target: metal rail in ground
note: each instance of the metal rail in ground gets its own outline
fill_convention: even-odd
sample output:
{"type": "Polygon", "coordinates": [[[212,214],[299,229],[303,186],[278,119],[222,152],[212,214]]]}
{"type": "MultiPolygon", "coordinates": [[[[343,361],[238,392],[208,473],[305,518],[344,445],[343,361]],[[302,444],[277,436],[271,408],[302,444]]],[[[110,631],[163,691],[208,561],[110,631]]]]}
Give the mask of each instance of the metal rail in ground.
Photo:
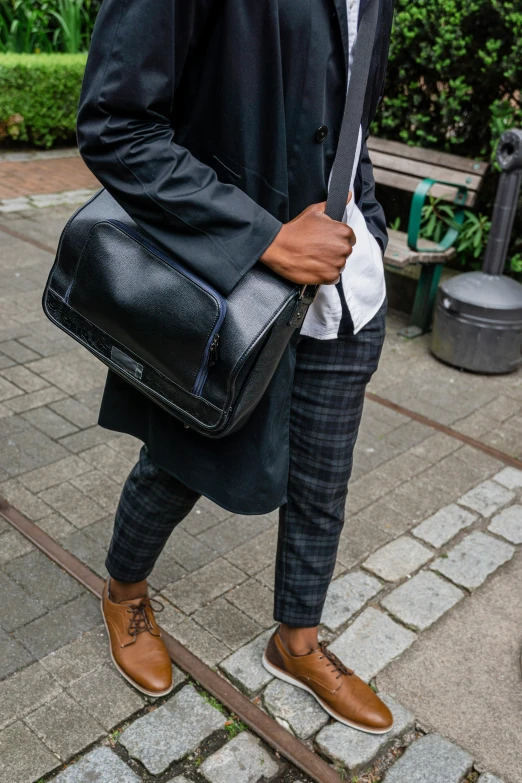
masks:
{"type": "Polygon", "coordinates": [[[486,454],[522,471],[522,461],[498,449],[457,431],[450,427],[399,405],[371,392],[366,392],[366,398],[414,420],[424,425],[447,435],[486,454]]]}

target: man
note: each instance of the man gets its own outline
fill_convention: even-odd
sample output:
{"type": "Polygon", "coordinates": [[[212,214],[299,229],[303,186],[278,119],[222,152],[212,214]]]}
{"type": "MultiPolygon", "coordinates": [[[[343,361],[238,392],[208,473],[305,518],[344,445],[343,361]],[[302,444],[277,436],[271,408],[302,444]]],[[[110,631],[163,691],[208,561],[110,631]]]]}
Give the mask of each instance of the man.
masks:
{"type": "Polygon", "coordinates": [[[350,201],[343,222],[332,221],[323,211],[337,145],[359,20],[372,0],[104,0],[94,31],[79,107],[78,138],[81,155],[96,176],[143,230],[180,261],[227,295],[258,260],[291,281],[323,285],[300,330],[290,343],[264,397],[245,426],[233,435],[214,441],[187,429],[115,374],[109,372],[99,419],[101,426],[135,435],[146,444],[122,491],[106,565],[110,575],[101,603],[115,665],[129,681],[145,693],[162,696],[172,688],[171,664],[158,631],[146,581],[169,535],[203,494],[231,512],[259,515],[280,507],[274,617],[279,623],[262,660],[272,674],[308,690],[333,717],[364,732],[382,733],[390,730],[393,716],[374,692],[318,641],[317,630],[336,555],[365,388],[377,366],[384,337],[385,294],[382,259],[387,239],[384,215],[375,198],[373,174],[365,141],[384,83],[394,0],[379,0],[379,17],[350,201]]]}

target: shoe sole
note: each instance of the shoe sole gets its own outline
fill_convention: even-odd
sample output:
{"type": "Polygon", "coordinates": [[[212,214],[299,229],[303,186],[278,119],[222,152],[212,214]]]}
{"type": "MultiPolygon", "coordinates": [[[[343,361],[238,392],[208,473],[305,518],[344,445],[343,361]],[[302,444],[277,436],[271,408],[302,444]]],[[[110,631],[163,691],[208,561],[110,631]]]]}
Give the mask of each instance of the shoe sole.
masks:
{"type": "Polygon", "coordinates": [[[262,662],[264,667],[270,674],[311,694],[319,704],[331,717],[347,726],[366,733],[378,735],[388,733],[393,727],[393,722],[390,727],[383,729],[372,729],[350,721],[338,714],[331,708],[309,687],[303,683],[272,664],[268,660],[264,652],[262,662]]]}
{"type": "Polygon", "coordinates": [[[174,684],[173,682],[169,689],[162,691],[150,691],[141,686],[135,681],[119,666],[114,657],[110,640],[111,639],[105,616],[103,609],[103,598],[100,603],[101,611],[109,642],[109,650],[112,662],[119,673],[137,690],[146,695],[157,698],[167,695],[174,689],[174,684]]]}

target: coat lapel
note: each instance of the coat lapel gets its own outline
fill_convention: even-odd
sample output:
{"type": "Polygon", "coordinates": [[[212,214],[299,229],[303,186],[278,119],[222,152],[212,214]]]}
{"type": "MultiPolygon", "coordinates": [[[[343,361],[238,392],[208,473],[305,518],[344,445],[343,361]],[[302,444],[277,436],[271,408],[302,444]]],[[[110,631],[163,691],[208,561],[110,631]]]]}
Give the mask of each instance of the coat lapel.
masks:
{"type": "Polygon", "coordinates": [[[337,19],[339,26],[342,39],[345,58],[345,72],[346,78],[348,73],[348,51],[349,47],[348,36],[348,21],[346,0],[333,0],[335,6],[337,19]]]}

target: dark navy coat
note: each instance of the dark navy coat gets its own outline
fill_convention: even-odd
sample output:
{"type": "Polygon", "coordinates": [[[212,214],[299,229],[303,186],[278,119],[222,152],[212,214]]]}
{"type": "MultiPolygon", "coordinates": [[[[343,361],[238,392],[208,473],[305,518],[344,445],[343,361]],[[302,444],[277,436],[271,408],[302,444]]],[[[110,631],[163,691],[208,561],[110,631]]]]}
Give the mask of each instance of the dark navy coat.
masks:
{"type": "MultiPolygon", "coordinates": [[[[326,200],[328,176],[334,159],[346,94],[348,49],[346,0],[104,0],[94,30],[79,105],[77,132],[80,154],[99,180],[145,232],[226,296],[272,242],[282,225],[310,204],[326,200]]],[[[145,442],[155,462],[187,484],[226,508],[239,513],[265,513],[286,502],[289,408],[296,341],[292,341],[262,401],[246,425],[238,433],[215,441],[188,430],[121,378],[109,371],[99,418],[101,426],[134,435],[145,442]]],[[[379,27],[373,53],[363,126],[365,137],[383,91],[394,0],[380,0],[379,27]]],[[[372,166],[364,143],[355,184],[355,198],[373,235],[385,249],[387,237],[383,212],[375,197],[372,166]]],[[[362,15],[369,0],[361,0],[362,15]]]]}

